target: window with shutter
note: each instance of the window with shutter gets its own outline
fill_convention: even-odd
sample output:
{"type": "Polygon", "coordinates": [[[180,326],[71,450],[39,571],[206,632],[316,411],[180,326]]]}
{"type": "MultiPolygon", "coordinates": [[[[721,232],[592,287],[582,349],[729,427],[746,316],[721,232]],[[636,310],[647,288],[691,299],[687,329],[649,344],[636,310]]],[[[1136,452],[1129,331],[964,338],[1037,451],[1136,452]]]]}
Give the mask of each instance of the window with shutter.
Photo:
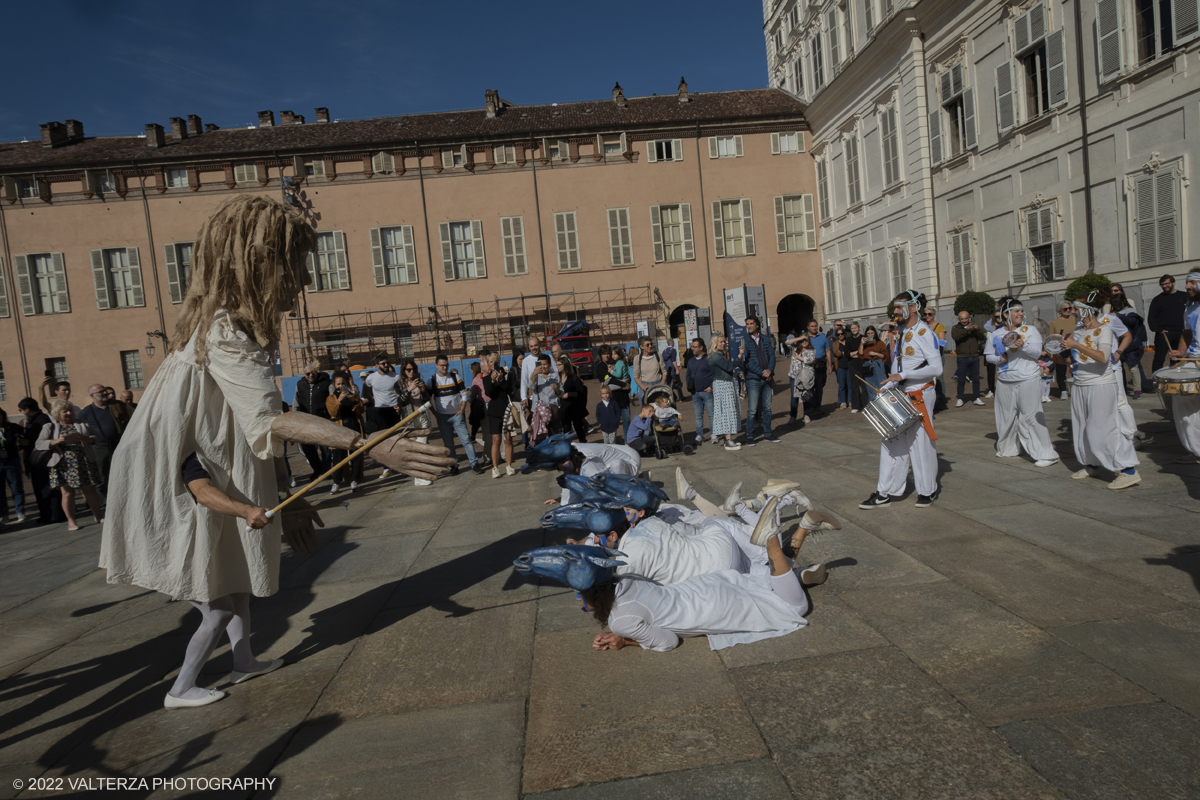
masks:
{"type": "Polygon", "coordinates": [[[695,260],[695,253],[691,207],[690,203],[683,203],[679,205],[681,224],[681,229],[683,240],[683,256],[684,260],[695,260]]]}
{"type": "Polygon", "coordinates": [[[234,164],[234,178],[236,183],[240,185],[244,185],[258,182],[258,178],[257,165],[253,162],[238,162],[234,164]]]}
{"type": "Polygon", "coordinates": [[[936,165],[940,163],[943,159],[943,155],[941,131],[941,113],[940,109],[933,109],[928,116],[929,140],[931,164],[936,165]]]}
{"type": "Polygon", "coordinates": [[[1050,246],[1051,254],[1051,278],[1054,280],[1064,280],[1067,276],[1067,268],[1065,258],[1065,242],[1059,241],[1057,242],[1052,242],[1050,246]]]}
{"type": "Polygon", "coordinates": [[[348,261],[346,253],[345,237],[342,231],[333,231],[334,249],[334,262],[337,273],[337,284],[336,288],[340,290],[347,290],[351,289],[348,272],[348,261]]]}
{"type": "Polygon", "coordinates": [[[721,259],[725,256],[723,212],[721,200],[712,201],[711,209],[713,224],[714,246],[714,256],[721,259]]]}
{"type": "Polygon", "coordinates": [[[771,153],[773,155],[780,155],[780,134],[776,133],[770,133],[771,153]]]}
{"type": "Polygon", "coordinates": [[[444,273],[444,280],[448,281],[452,281],[456,279],[455,265],[453,244],[451,236],[451,223],[439,223],[439,231],[444,273]]]}
{"type": "Polygon", "coordinates": [[[755,244],[751,199],[741,199],[741,205],[742,249],[745,255],[754,255],[756,251],[755,244]]]}
{"type": "Polygon", "coordinates": [[[482,222],[478,220],[471,220],[471,231],[474,261],[474,277],[479,278],[486,278],[485,250],[483,236],[482,222]]]}
{"type": "Polygon", "coordinates": [[[0,256],[0,318],[8,318],[11,314],[10,305],[7,293],[7,280],[4,273],[4,259],[0,256]]]}
{"type": "Polygon", "coordinates": [[[1121,39],[1122,0],[1097,0],[1095,30],[1097,42],[1098,69],[1100,82],[1105,83],[1119,76],[1123,67],[1123,47],[1121,39]]]}
{"type": "Polygon", "coordinates": [[[1029,255],[1027,250],[1021,250],[1009,251],[1010,280],[1013,285],[1025,285],[1029,283],[1029,255]]]}
{"type": "Polygon", "coordinates": [[[955,292],[960,293],[974,290],[971,231],[967,230],[951,234],[951,253],[955,292]]]}
{"type": "Polygon", "coordinates": [[[323,159],[317,158],[304,161],[304,173],[306,177],[323,178],[326,176],[325,163],[323,159]]]}
{"type": "Polygon", "coordinates": [[[841,62],[839,50],[839,33],[837,21],[837,13],[836,9],[830,9],[826,15],[826,28],[825,33],[828,39],[831,70],[835,72],[841,62]]]}
{"type": "Polygon", "coordinates": [[[393,226],[369,230],[369,236],[372,253],[372,263],[375,286],[411,284],[416,282],[415,248],[412,243],[412,226],[393,226]]]}
{"type": "Polygon", "coordinates": [[[455,151],[451,149],[443,149],[441,152],[441,161],[443,169],[449,169],[455,167],[455,151]]]}
{"type": "Polygon", "coordinates": [[[95,295],[98,309],[107,310],[114,305],[111,295],[111,286],[108,278],[105,255],[105,250],[90,250],[90,258],[95,295]]]}
{"type": "Polygon", "coordinates": [[[1014,128],[1016,124],[1016,109],[1014,92],[1013,67],[1011,63],[1006,61],[998,65],[995,70],[996,86],[997,119],[999,132],[1002,134],[1014,128]]]}
{"type": "Polygon", "coordinates": [[[125,295],[128,302],[128,307],[144,307],[145,300],[139,252],[137,248],[124,248],[125,280],[127,288],[125,295]]]}
{"type": "Polygon", "coordinates": [[[395,170],[394,157],[392,153],[380,151],[374,154],[372,158],[372,172],[380,174],[394,174],[395,170]]]}
{"type": "Polygon", "coordinates": [[[727,158],[732,158],[741,157],[743,153],[742,136],[727,136],[710,138],[710,157],[727,158]],[[716,156],[713,156],[714,148],[715,147],[716,156]]]}
{"type": "Polygon", "coordinates": [[[690,211],[690,205],[686,204],[653,206],[651,216],[655,248],[656,260],[672,262],[694,259],[694,250],[692,242],[690,211]]]}
{"type": "Polygon", "coordinates": [[[167,179],[167,188],[184,188],[188,187],[188,174],[186,169],[171,169],[166,171],[167,179]]]}
{"type": "Polygon", "coordinates": [[[890,261],[893,297],[909,289],[909,283],[907,249],[902,246],[898,246],[890,251],[890,261]]]}
{"type": "Polygon", "coordinates": [[[868,260],[866,256],[859,256],[853,261],[857,309],[863,309],[868,308],[870,304],[868,274],[868,260]]]}
{"type": "Polygon", "coordinates": [[[777,252],[800,252],[815,249],[815,224],[812,195],[787,195],[774,198],[777,240],[777,252]]]}
{"type": "Polygon", "coordinates": [[[874,5],[876,0],[863,0],[865,26],[868,36],[874,30],[875,24],[874,5]]]}
{"type": "Polygon", "coordinates": [[[829,267],[824,272],[824,278],[826,297],[826,315],[832,314],[838,312],[837,275],[835,267],[829,267]]]}
{"type": "Polygon", "coordinates": [[[140,352],[136,350],[120,351],[125,390],[136,390],[144,388],[144,380],[140,352]]]}
{"type": "Polygon", "coordinates": [[[309,291],[330,291],[350,288],[346,285],[341,284],[341,278],[345,270],[344,238],[339,239],[341,232],[320,232],[317,236],[317,246],[310,263],[313,280],[309,287],[309,291]]]}
{"type": "Polygon", "coordinates": [[[1185,29],[1195,25],[1196,5],[1194,0],[1180,4],[1180,0],[1133,0],[1133,41],[1137,64],[1145,64],[1163,56],[1177,48],[1179,44],[1176,33],[1181,22],[1185,29]]]}
{"type": "Polygon", "coordinates": [[[891,186],[900,180],[900,167],[898,132],[896,122],[896,109],[894,104],[886,107],[879,115],[879,125],[885,186],[891,186]]]}
{"type": "Polygon", "coordinates": [[[1178,46],[1196,39],[1200,34],[1200,0],[1172,0],[1173,26],[1174,44],[1178,46]]]}
{"type": "Polygon", "coordinates": [[[851,207],[856,206],[862,202],[862,190],[859,165],[859,147],[857,131],[844,140],[843,145],[845,156],[847,179],[847,191],[848,203],[851,207]]]}
{"type": "Polygon", "coordinates": [[[710,159],[715,159],[719,157],[719,150],[717,142],[717,137],[708,137],[709,155],[710,159]]]}
{"type": "Polygon", "coordinates": [[[607,210],[610,244],[610,260],[612,266],[625,266],[633,264],[628,208],[614,208],[607,210]]]}
{"type": "Polygon", "coordinates": [[[648,156],[648,162],[653,163],[667,161],[682,161],[683,159],[681,140],[677,139],[671,140],[660,140],[652,141],[647,143],[648,156]]]}
{"type": "Polygon", "coordinates": [[[1060,28],[1046,37],[1047,69],[1047,76],[1050,108],[1057,108],[1067,104],[1068,97],[1067,77],[1065,59],[1064,30],[1060,28]]]}
{"type": "Polygon", "coordinates": [[[815,92],[821,89],[825,83],[824,63],[823,38],[819,29],[814,32],[813,38],[809,50],[812,64],[813,86],[813,91],[815,92]]]}
{"type": "Polygon", "coordinates": [[[828,170],[826,157],[822,157],[816,160],[818,183],[819,210],[822,221],[830,219],[831,211],[829,190],[828,183],[828,170]]]}
{"type": "Polygon", "coordinates": [[[576,270],[580,268],[576,221],[576,212],[559,212],[554,215],[558,260],[560,271],[576,270]]]}
{"type": "Polygon", "coordinates": [[[652,239],[654,259],[655,263],[660,263],[666,260],[666,254],[664,245],[662,225],[662,212],[660,206],[651,206],[650,208],[652,239]]]}
{"type": "Polygon", "coordinates": [[[527,269],[524,236],[523,231],[523,216],[501,217],[501,226],[503,247],[505,258],[505,274],[511,276],[527,274],[527,269]]]}
{"type": "Polygon", "coordinates": [[[1172,263],[1182,259],[1180,228],[1178,216],[1179,202],[1179,181],[1174,169],[1166,168],[1152,174],[1139,177],[1135,182],[1136,230],[1138,267],[1145,267],[1172,263]]]}

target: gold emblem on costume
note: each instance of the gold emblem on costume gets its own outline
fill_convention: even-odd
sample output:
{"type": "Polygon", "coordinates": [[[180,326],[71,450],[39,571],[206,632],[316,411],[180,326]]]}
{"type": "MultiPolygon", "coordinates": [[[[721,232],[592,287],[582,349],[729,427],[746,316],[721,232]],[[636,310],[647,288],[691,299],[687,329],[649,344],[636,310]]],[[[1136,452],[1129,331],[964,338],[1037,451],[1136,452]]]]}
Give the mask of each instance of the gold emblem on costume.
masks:
{"type": "Polygon", "coordinates": [[[1085,336],[1084,343],[1087,347],[1092,347],[1092,340],[1090,336],[1085,336]]]}
{"type": "Polygon", "coordinates": [[[905,338],[905,342],[911,342],[911,341],[913,337],[913,333],[910,331],[906,334],[905,338]]]}
{"type": "Polygon", "coordinates": [[[1028,330],[1028,326],[1023,326],[1019,329],[1021,333],[1026,333],[1028,330]]]}
{"type": "Polygon", "coordinates": [[[923,336],[926,334],[927,330],[928,329],[922,328],[918,330],[919,335],[923,336]]]}
{"type": "Polygon", "coordinates": [[[905,356],[911,356],[915,355],[914,347],[910,346],[905,349],[905,356]]]}
{"type": "Polygon", "coordinates": [[[1106,325],[1110,323],[1110,318],[1106,315],[1100,322],[1101,325],[1106,325]]]}

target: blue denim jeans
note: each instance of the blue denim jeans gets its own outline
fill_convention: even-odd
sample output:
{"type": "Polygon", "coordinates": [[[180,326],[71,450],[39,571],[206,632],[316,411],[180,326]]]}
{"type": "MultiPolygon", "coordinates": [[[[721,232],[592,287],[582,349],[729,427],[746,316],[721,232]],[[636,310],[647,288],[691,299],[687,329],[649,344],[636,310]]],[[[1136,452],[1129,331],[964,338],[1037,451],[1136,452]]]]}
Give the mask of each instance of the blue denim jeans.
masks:
{"type": "Polygon", "coordinates": [[[446,415],[435,412],[443,442],[446,448],[450,450],[451,456],[457,459],[457,449],[453,439],[456,434],[463,447],[468,460],[471,466],[475,466],[477,458],[463,414],[446,415]]]}
{"type": "MultiPolygon", "coordinates": [[[[20,456],[15,456],[11,458],[0,458],[0,471],[8,485],[13,497],[14,512],[19,515],[25,515],[25,495],[23,487],[21,464],[20,456]]],[[[0,518],[6,514],[7,499],[4,487],[0,484],[0,518]]]]}
{"type": "Polygon", "coordinates": [[[631,423],[631,412],[629,404],[623,406],[619,406],[623,435],[622,442],[628,443],[629,428],[631,423]]]}
{"type": "Polygon", "coordinates": [[[760,416],[763,429],[764,437],[768,438],[772,437],[771,424],[771,402],[773,395],[773,390],[770,384],[759,381],[747,381],[747,400],[746,435],[747,441],[753,441],[754,431],[754,421],[756,413],[760,416]]]}
{"type": "Polygon", "coordinates": [[[836,372],[838,387],[838,404],[849,404],[851,401],[850,368],[842,368],[838,367],[836,372]]]}
{"type": "Polygon", "coordinates": [[[704,430],[704,415],[707,410],[710,427],[713,419],[714,399],[713,393],[708,391],[700,391],[692,394],[691,397],[694,411],[696,436],[703,438],[704,430]]]}

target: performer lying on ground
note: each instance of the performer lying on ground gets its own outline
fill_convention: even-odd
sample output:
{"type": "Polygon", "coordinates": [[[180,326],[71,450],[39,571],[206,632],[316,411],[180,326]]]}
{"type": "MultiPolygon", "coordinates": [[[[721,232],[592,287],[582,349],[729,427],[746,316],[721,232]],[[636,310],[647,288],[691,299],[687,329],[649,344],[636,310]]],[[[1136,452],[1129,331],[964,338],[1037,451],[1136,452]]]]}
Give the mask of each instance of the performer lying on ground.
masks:
{"type": "MultiPolygon", "coordinates": [[[[775,516],[776,498],[768,500],[752,538],[765,544],[771,567],[769,576],[761,577],[730,569],[698,575],[672,585],[660,585],[640,576],[617,576],[613,570],[624,563],[612,557],[623,555],[620,551],[576,545],[533,550],[513,562],[518,572],[553,578],[580,592],[584,608],[611,631],[594,637],[593,648],[612,651],[633,644],[663,653],[678,646],[681,636],[708,636],[711,649],[716,650],[743,643],[781,636],[805,626],[810,603],[782,548],[775,516]]],[[[625,507],[626,516],[633,526],[645,518],[650,509],[625,507]]],[[[808,532],[803,530],[798,534],[801,545],[808,532]]]]}
{"type": "MultiPolygon", "coordinates": [[[[526,463],[520,472],[528,473],[538,469],[555,469],[566,475],[578,475],[586,478],[605,473],[635,476],[640,472],[641,459],[638,453],[628,446],[597,443],[575,443],[571,441],[573,433],[552,435],[527,452],[526,463]]],[[[560,498],[546,500],[545,504],[559,503],[566,505],[579,502],[582,498],[564,486],[560,498]]]]}
{"type": "MultiPolygon", "coordinates": [[[[1177,432],[1182,443],[1192,456],[1179,459],[1182,463],[1195,463],[1200,456],[1200,394],[1185,395],[1171,395],[1171,406],[1177,432]]],[[[1174,358],[1200,358],[1200,271],[1192,271],[1187,275],[1185,285],[1188,298],[1184,319],[1186,327],[1177,346],[1169,354],[1174,358]]]]}
{"type": "MultiPolygon", "coordinates": [[[[221,699],[225,693],[196,687],[195,679],[226,628],[234,645],[235,682],[276,669],[276,662],[257,662],[249,648],[249,597],[272,595],[278,588],[282,531],[295,551],[314,551],[316,514],[305,514],[303,500],[291,505],[300,512],[266,521],[255,511],[246,520],[261,527],[246,532],[234,514],[276,505],[276,487],[286,496],[287,472],[281,458],[284,440],[352,451],[362,443],[359,432],[303,412],[280,413],[283,397],[276,386],[272,359],[281,331],[281,315],[294,311],[299,293],[309,281],[304,259],[315,245],[315,232],[298,214],[275,200],[246,195],[223,202],[200,229],[186,300],[165,360],[150,382],[114,456],[100,560],[110,583],[131,583],[187,600],[203,614],[201,624],[190,642],[180,675],[163,702],[167,708],[204,705],[221,699]],[[238,506],[194,502],[184,481],[183,462],[193,452],[213,488],[238,506]]],[[[445,449],[396,437],[376,447],[371,455],[387,467],[432,480],[450,468],[445,449]]]]}

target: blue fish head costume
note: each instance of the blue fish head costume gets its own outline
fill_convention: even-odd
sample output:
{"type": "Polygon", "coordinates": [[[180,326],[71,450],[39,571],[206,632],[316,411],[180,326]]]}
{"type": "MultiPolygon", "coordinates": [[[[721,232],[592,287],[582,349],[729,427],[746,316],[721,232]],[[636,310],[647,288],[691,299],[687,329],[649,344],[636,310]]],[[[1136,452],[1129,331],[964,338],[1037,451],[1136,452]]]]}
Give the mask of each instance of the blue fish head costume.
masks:
{"type": "Polygon", "coordinates": [[[589,486],[596,492],[609,498],[619,506],[652,511],[656,511],[663,502],[670,499],[663,490],[649,481],[637,477],[608,473],[592,476],[589,480],[589,486]]]}
{"type": "Polygon", "coordinates": [[[551,435],[531,449],[527,450],[525,463],[520,470],[524,475],[538,469],[552,470],[571,457],[571,441],[574,434],[570,433],[551,435]]]}
{"type": "Polygon", "coordinates": [[[577,592],[584,592],[615,580],[615,567],[622,566],[626,563],[616,560],[612,556],[624,556],[620,551],[600,547],[581,545],[564,545],[539,548],[526,552],[513,562],[515,570],[522,575],[535,575],[552,579],[569,587],[577,592]]]}
{"type": "Polygon", "coordinates": [[[623,531],[628,527],[622,510],[618,507],[602,507],[589,502],[582,502],[553,509],[545,513],[540,520],[543,528],[556,529],[586,530],[593,534],[604,535],[614,531],[623,531]]]}

